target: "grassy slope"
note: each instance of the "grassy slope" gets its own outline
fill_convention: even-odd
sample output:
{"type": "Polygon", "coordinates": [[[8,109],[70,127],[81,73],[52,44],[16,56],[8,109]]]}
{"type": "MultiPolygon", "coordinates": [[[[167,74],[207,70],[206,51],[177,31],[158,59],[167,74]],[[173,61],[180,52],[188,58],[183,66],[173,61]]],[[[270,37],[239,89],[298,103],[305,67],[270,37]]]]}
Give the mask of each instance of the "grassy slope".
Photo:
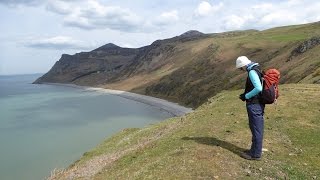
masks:
{"type": "MultiPolygon", "coordinates": [[[[257,62],[261,64],[263,69],[272,68],[278,68],[282,74],[281,83],[315,83],[320,81],[320,66],[319,55],[320,45],[300,55],[295,57],[290,61],[287,60],[290,55],[292,50],[299,46],[302,42],[311,38],[320,36],[320,23],[309,24],[283,27],[275,28],[259,32],[253,31],[246,31],[235,33],[223,33],[219,35],[213,35],[207,38],[183,43],[176,46],[175,56],[172,61],[174,70],[167,73],[160,73],[156,75],[152,72],[144,75],[143,79],[149,79],[148,83],[144,84],[136,83],[132,86],[126,89],[134,92],[141,93],[166,99],[180,103],[184,105],[196,108],[203,103],[209,98],[223,90],[240,88],[241,84],[238,80],[244,77],[234,68],[235,59],[240,55],[245,55],[257,62]]],[[[127,85],[131,80],[130,78],[123,82],[118,82],[118,88],[122,89],[121,84],[127,85]]],[[[164,71],[160,68],[157,72],[169,72],[164,71]]],[[[137,78],[134,75],[132,79],[137,78]]]]}
{"type": "Polygon", "coordinates": [[[224,91],[212,98],[208,102],[184,117],[173,118],[141,129],[126,129],[107,140],[91,151],[84,154],[82,158],[61,175],[57,174],[53,179],[83,178],[94,177],[94,179],[177,179],[210,179],[219,178],[223,179],[246,178],[250,179],[275,178],[305,179],[320,178],[320,148],[319,144],[320,134],[320,85],[297,84],[281,85],[281,96],[277,106],[271,105],[267,106],[265,118],[265,131],[264,148],[269,150],[263,153],[263,161],[248,161],[239,157],[239,153],[250,145],[250,136],[244,104],[236,98],[241,91],[224,91]]]}

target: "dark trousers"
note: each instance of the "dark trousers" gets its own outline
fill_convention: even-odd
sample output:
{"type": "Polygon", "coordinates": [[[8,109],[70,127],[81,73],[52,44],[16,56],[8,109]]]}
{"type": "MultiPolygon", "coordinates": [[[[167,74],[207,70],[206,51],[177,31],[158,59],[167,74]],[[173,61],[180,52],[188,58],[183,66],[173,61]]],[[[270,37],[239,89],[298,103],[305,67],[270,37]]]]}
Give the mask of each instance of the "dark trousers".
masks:
{"type": "Polygon", "coordinates": [[[263,138],[264,124],[264,116],[263,118],[265,106],[264,104],[246,104],[249,121],[249,125],[252,135],[252,142],[250,152],[252,157],[261,157],[262,151],[263,138]]]}

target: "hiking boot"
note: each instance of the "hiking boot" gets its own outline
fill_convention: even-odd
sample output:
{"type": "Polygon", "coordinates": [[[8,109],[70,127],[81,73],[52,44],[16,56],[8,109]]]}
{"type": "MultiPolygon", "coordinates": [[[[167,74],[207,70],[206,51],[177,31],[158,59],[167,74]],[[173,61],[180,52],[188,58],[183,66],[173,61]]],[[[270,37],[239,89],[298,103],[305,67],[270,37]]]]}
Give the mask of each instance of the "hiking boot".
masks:
{"type": "Polygon", "coordinates": [[[251,152],[251,150],[249,148],[248,150],[244,150],[243,153],[250,154],[251,152]]]}
{"type": "Polygon", "coordinates": [[[261,157],[254,157],[249,153],[245,153],[245,152],[240,155],[240,156],[245,159],[250,160],[255,160],[260,161],[261,159],[261,157]]]}

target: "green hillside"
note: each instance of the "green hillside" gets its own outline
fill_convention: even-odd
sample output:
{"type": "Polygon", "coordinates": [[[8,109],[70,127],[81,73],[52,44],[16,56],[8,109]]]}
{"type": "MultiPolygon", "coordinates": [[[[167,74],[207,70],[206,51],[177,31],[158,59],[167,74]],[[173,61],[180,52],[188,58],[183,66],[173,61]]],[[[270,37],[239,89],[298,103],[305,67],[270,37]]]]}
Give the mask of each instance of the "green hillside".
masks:
{"type": "Polygon", "coordinates": [[[238,99],[239,90],[233,91],[224,91],[211,98],[204,104],[191,113],[183,117],[172,118],[162,122],[139,129],[126,129],[103,142],[93,150],[85,153],[81,159],[65,170],[54,171],[50,179],[233,179],[237,178],[244,179],[320,179],[320,147],[319,143],[320,135],[320,85],[313,84],[287,84],[280,87],[281,95],[277,105],[270,105],[266,107],[264,148],[268,150],[264,152],[262,161],[250,161],[242,159],[239,155],[240,152],[249,147],[251,135],[248,125],[245,104],[238,99]]]}
{"type": "Polygon", "coordinates": [[[69,83],[81,85],[128,91],[161,98],[176,102],[189,107],[196,108],[204,103],[211,97],[224,90],[234,90],[244,88],[241,80],[246,76],[235,68],[235,60],[238,56],[245,55],[250,59],[261,64],[262,69],[273,68],[279,69],[281,73],[281,83],[301,83],[320,84],[320,22],[306,24],[274,28],[262,31],[251,30],[206,34],[195,31],[190,31],[179,36],[154,42],[150,45],[139,48],[124,48],[111,44],[107,44],[90,52],[83,52],[72,55],[62,55],[61,59],[54,65],[50,71],[36,81],[35,83],[55,82],[62,83],[69,83]]]}
{"type": "Polygon", "coordinates": [[[184,65],[179,65],[180,68],[168,75],[163,76],[159,81],[153,82],[147,86],[141,86],[140,88],[145,89],[145,93],[149,95],[169,99],[191,107],[198,107],[209,98],[223,90],[243,87],[239,80],[244,77],[235,67],[235,59],[241,55],[245,55],[250,59],[259,63],[263,69],[276,68],[280,70],[282,74],[281,83],[320,83],[320,60],[319,56],[320,46],[320,22],[311,24],[283,27],[276,28],[263,31],[249,31],[222,33],[217,35],[215,34],[208,38],[185,43],[183,47],[188,50],[188,57],[184,60],[193,59],[184,65]]]}

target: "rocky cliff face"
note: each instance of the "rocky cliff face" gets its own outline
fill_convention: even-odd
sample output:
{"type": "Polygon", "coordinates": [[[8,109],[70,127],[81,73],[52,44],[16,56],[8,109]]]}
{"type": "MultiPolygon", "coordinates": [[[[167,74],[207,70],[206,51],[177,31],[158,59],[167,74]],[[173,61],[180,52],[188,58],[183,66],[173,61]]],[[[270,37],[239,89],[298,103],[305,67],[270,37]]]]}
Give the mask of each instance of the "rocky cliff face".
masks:
{"type": "Polygon", "coordinates": [[[123,48],[111,43],[102,46],[90,52],[83,52],[72,55],[63,54],[59,60],[53,66],[50,71],[35,81],[34,83],[72,83],[82,85],[89,85],[94,86],[117,81],[136,75],[136,74],[150,72],[161,67],[167,63],[166,59],[174,52],[174,46],[178,43],[200,39],[209,36],[197,31],[188,31],[188,32],[170,39],[158,40],[151,44],[151,45],[139,48],[123,48]]]}
{"type": "Polygon", "coordinates": [[[47,82],[54,83],[72,83],[84,85],[95,85],[107,82],[109,80],[118,75],[122,68],[133,60],[140,51],[140,49],[122,48],[113,44],[107,44],[90,52],[83,52],[72,55],[63,54],[60,59],[60,60],[56,62],[49,72],[44,75],[35,81],[34,83],[43,83],[47,82]]]}

